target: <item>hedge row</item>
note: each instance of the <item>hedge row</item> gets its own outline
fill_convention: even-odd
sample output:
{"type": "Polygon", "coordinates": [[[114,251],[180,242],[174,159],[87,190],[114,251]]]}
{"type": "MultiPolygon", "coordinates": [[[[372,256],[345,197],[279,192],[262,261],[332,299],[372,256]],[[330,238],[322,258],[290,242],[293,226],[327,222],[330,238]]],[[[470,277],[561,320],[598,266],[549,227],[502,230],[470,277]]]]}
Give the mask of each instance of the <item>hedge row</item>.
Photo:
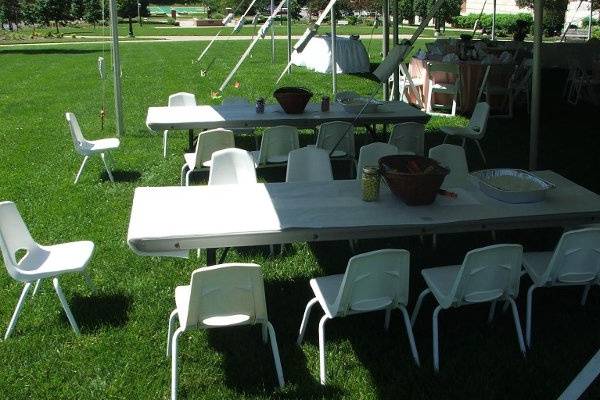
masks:
{"type": "MultiPolygon", "coordinates": [[[[496,29],[500,31],[504,31],[510,34],[515,32],[517,25],[517,20],[527,21],[528,27],[531,27],[533,23],[533,18],[531,14],[523,13],[519,13],[517,14],[496,14],[496,29]]],[[[473,29],[475,22],[479,16],[479,14],[471,14],[467,15],[454,17],[452,25],[457,28],[469,29],[473,29]]],[[[478,28],[484,27],[487,31],[491,30],[492,24],[492,14],[482,14],[478,28]]]]}

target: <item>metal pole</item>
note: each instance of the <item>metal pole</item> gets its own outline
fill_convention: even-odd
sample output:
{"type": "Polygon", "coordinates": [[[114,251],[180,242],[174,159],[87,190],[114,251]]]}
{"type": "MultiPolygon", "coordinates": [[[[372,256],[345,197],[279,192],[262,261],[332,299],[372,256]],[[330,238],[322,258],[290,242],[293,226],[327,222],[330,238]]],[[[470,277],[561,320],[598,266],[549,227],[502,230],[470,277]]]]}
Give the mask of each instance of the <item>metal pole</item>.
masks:
{"type": "Polygon", "coordinates": [[[593,12],[593,4],[592,0],[590,0],[590,10],[588,28],[588,35],[587,40],[590,40],[592,37],[592,30],[593,12]]]}
{"type": "Polygon", "coordinates": [[[117,134],[119,136],[124,133],[121,87],[121,78],[120,74],[121,70],[119,49],[118,30],[118,26],[116,0],[109,0],[109,9],[111,22],[112,40],[112,49],[111,47],[113,70],[114,94],[116,126],[117,134]]]}
{"type": "Polygon", "coordinates": [[[336,31],[335,4],[331,8],[330,18],[331,20],[331,52],[332,74],[332,89],[333,97],[334,99],[337,91],[337,73],[336,50],[336,31]]]}
{"type": "MultiPolygon", "coordinates": [[[[393,22],[392,30],[393,44],[398,46],[399,42],[399,17],[398,0],[393,0],[393,22]]],[[[400,100],[399,79],[400,75],[399,73],[399,69],[396,69],[393,74],[394,85],[393,88],[393,99],[397,101],[400,100]]]]}
{"type": "MultiPolygon", "coordinates": [[[[383,39],[382,43],[383,57],[387,56],[389,49],[389,0],[384,0],[383,7],[383,39]]],[[[384,100],[389,100],[389,87],[387,79],[383,84],[383,94],[384,100]]]]}
{"type": "MultiPolygon", "coordinates": [[[[292,32],[292,24],[291,17],[290,4],[290,0],[287,0],[286,4],[287,8],[287,28],[288,50],[288,55],[287,60],[289,64],[291,62],[292,46],[292,36],[291,38],[292,32]]],[[[288,73],[290,72],[288,69],[288,73]]]]}
{"type": "Polygon", "coordinates": [[[138,22],[140,26],[142,26],[141,11],[141,4],[138,0],[137,6],[138,22]]]}
{"type": "Polygon", "coordinates": [[[532,76],[532,89],[530,127],[530,142],[529,169],[534,171],[537,167],[538,151],[539,122],[540,112],[541,90],[541,53],[543,26],[542,27],[543,15],[543,0],[536,0],[534,4],[534,38],[532,76]]]}
{"type": "MultiPolygon", "coordinates": [[[[271,33],[272,53],[272,63],[275,63],[275,42],[274,25],[272,22],[271,27],[271,33]]],[[[274,0],[271,0],[271,8],[270,10],[272,15],[275,7],[274,4],[274,0]]]]}
{"type": "Polygon", "coordinates": [[[492,35],[492,40],[495,40],[496,38],[496,7],[497,3],[496,0],[493,0],[493,6],[492,25],[492,30],[491,37],[492,35]]]}

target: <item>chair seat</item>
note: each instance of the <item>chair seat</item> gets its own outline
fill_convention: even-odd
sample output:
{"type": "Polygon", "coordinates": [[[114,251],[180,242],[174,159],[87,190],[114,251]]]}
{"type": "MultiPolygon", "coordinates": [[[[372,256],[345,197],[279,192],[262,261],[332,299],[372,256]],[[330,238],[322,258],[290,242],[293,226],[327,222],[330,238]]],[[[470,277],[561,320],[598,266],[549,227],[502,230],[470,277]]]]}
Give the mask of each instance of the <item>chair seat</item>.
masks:
{"type": "Polygon", "coordinates": [[[20,279],[24,281],[32,281],[49,277],[53,277],[63,273],[74,272],[80,272],[84,270],[94,250],[94,243],[90,241],[79,241],[47,246],[40,246],[38,250],[33,251],[22,259],[19,264],[19,269],[20,279]]]}
{"type": "Polygon", "coordinates": [[[101,139],[93,141],[88,141],[92,146],[90,149],[91,152],[101,152],[109,150],[117,149],[120,144],[120,140],[117,138],[107,138],[105,139],[101,139]]]}
{"type": "Polygon", "coordinates": [[[476,131],[466,127],[441,127],[440,130],[447,135],[464,137],[477,139],[480,135],[480,133],[476,131]]]}
{"type": "MultiPolygon", "coordinates": [[[[346,157],[348,156],[347,153],[341,150],[334,150],[330,157],[334,158],[339,157],[346,157]]],[[[305,147],[316,147],[316,145],[314,145],[310,144],[312,145],[308,145],[305,147]]],[[[330,150],[324,149],[328,151],[330,150]]]]}
{"type": "Polygon", "coordinates": [[[451,291],[460,270],[461,265],[455,265],[451,266],[448,266],[424,269],[420,271],[427,285],[438,302],[443,308],[448,308],[452,305],[451,291]]]}
{"type": "MultiPolygon", "coordinates": [[[[267,164],[282,164],[287,163],[288,157],[287,155],[272,155],[267,158],[267,164]]],[[[255,166],[256,168],[260,165],[259,161],[260,157],[260,151],[258,150],[256,151],[252,151],[250,152],[252,156],[255,166]]]]}
{"type": "Polygon", "coordinates": [[[331,318],[336,317],[332,313],[332,308],[335,303],[343,280],[344,274],[338,274],[316,278],[310,280],[310,285],[316,297],[327,316],[331,318]]]}
{"type": "Polygon", "coordinates": [[[455,84],[445,83],[436,83],[431,86],[433,92],[440,93],[455,94],[458,92],[458,88],[455,84]]]}
{"type": "Polygon", "coordinates": [[[545,252],[525,252],[523,255],[523,264],[527,272],[531,278],[533,282],[537,285],[542,285],[545,283],[542,278],[550,262],[554,252],[550,251],[545,252]]]}
{"type": "MultiPolygon", "coordinates": [[[[186,164],[190,170],[193,170],[196,166],[196,153],[184,153],[184,159],[186,164]]],[[[210,168],[211,166],[211,160],[208,160],[202,163],[203,168],[204,167],[210,168]]]]}

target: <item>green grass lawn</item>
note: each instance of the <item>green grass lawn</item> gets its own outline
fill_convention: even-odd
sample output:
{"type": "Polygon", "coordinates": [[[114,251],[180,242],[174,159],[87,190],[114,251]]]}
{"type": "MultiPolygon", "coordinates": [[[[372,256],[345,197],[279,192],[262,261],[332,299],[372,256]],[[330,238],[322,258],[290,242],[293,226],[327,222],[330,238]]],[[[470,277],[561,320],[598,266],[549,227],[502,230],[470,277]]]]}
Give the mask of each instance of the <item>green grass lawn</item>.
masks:
{"type": "MultiPolygon", "coordinates": [[[[92,139],[114,135],[111,82],[107,82],[104,95],[95,64],[102,51],[101,45],[0,48],[1,83],[0,90],[0,200],[15,200],[34,237],[42,244],[87,239],[97,244],[88,270],[100,291],[92,295],[79,275],[65,276],[62,286],[83,334],[74,336],[48,281],[36,297],[27,301],[13,337],[0,343],[0,393],[10,399],[166,399],[169,395],[170,361],[165,356],[167,319],[174,306],[174,288],[189,282],[191,271],[205,264],[204,258],[183,260],[136,256],[126,245],[127,226],[135,187],[177,185],[187,139],[184,133],[169,136],[169,158],[162,159],[162,136],[150,133],[144,123],[147,106],[166,104],[168,94],[180,91],[194,92],[201,103],[212,103],[210,92],[218,87],[247,44],[219,42],[206,62],[215,58],[206,78],[200,77],[200,66],[192,64],[205,43],[140,43],[121,46],[126,133],[115,156],[117,183],[111,183],[102,171],[100,159],[91,159],[78,186],[72,183],[81,159],[74,151],[63,113],[75,112],[86,135],[92,139]],[[102,132],[99,112],[104,100],[110,119],[102,132]]],[[[473,306],[440,314],[441,372],[433,374],[431,350],[431,302],[425,303],[414,330],[422,367],[414,366],[399,313],[393,312],[390,332],[383,331],[383,313],[340,319],[327,324],[328,387],[319,386],[317,316],[313,315],[302,347],[294,345],[302,313],[311,293],[307,282],[312,277],[343,272],[350,255],[346,241],[290,245],[282,256],[270,258],[266,248],[232,249],[227,261],[256,262],[263,267],[270,318],[275,327],[286,381],[285,389],[278,389],[269,348],[261,344],[259,328],[242,328],[185,333],[180,341],[179,398],[275,398],[540,399],[555,399],[600,345],[600,289],[592,289],[586,308],[578,305],[580,290],[565,289],[539,290],[535,300],[534,346],[525,360],[520,356],[511,315],[499,313],[493,325],[486,325],[487,307],[473,306]]],[[[596,191],[600,191],[597,129],[589,107],[568,108],[545,90],[540,163],[596,191]]],[[[469,249],[491,243],[489,234],[440,235],[437,251],[413,237],[360,241],[360,251],[389,247],[407,248],[411,253],[411,309],[424,284],[419,273],[420,268],[458,263],[469,249]]],[[[482,144],[492,166],[526,167],[528,131],[527,115],[521,111],[513,121],[490,120],[489,134],[482,144]]],[[[264,40],[238,73],[239,89],[228,88],[224,94],[270,98],[276,77],[285,63],[285,42],[278,42],[276,65],[270,64],[270,43],[264,40]]],[[[498,241],[523,243],[528,250],[551,249],[561,233],[556,229],[498,232],[498,241]]],[[[6,328],[22,287],[5,273],[0,273],[0,332],[6,328]]],[[[331,92],[331,78],[296,68],[283,84],[306,86],[318,95],[331,92]]],[[[370,92],[376,83],[359,76],[341,75],[338,89],[370,92]]],[[[439,125],[466,123],[463,117],[432,119],[427,128],[427,146],[440,143],[439,125]]],[[[552,73],[543,79],[544,88],[551,88],[564,77],[552,73]]],[[[261,175],[261,180],[279,180],[284,176],[281,170],[261,175]]],[[[524,289],[529,283],[524,277],[518,306],[524,320],[524,289]]],[[[165,204],[165,207],[189,207],[190,211],[209,212],[191,204],[165,204]]],[[[481,167],[473,148],[467,152],[474,168],[481,167]]],[[[600,385],[594,384],[587,397],[600,398],[600,385]]],[[[254,141],[243,137],[237,145],[250,149],[254,141]]],[[[304,144],[315,140],[307,131],[301,136],[304,144]]],[[[357,134],[357,147],[367,139],[363,133],[357,134]]],[[[374,63],[380,46],[373,46],[374,63]]]]}

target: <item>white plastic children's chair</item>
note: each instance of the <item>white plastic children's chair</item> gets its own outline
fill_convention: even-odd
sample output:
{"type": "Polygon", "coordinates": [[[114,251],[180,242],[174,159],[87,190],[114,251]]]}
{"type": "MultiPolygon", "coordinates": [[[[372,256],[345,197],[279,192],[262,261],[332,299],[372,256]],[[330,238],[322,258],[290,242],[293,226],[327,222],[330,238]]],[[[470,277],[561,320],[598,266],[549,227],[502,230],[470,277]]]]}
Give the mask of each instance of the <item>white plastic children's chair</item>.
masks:
{"type": "Polygon", "coordinates": [[[384,328],[388,330],[391,311],[397,307],[402,312],[412,354],[416,364],[420,363],[406,306],[408,302],[409,292],[409,272],[410,254],[407,250],[391,249],[385,249],[357,255],[350,259],[345,273],[311,279],[310,284],[315,297],[308,302],[302,320],[297,341],[298,345],[302,343],[312,307],[318,302],[325,314],[319,321],[320,378],[321,384],[326,384],[325,347],[325,324],[329,319],[374,311],[385,310],[385,317],[384,328]]]}
{"type": "Polygon", "coordinates": [[[484,164],[488,163],[487,162],[479,141],[484,138],[486,132],[490,106],[485,102],[481,102],[476,105],[471,118],[467,126],[468,127],[441,127],[440,129],[445,135],[444,144],[449,136],[453,136],[462,138],[462,147],[464,147],[467,139],[474,141],[477,146],[484,164]]]}
{"type": "Polygon", "coordinates": [[[434,107],[437,107],[441,105],[433,104],[433,95],[437,93],[451,95],[452,99],[451,115],[454,116],[456,114],[457,100],[461,79],[459,65],[454,63],[434,62],[430,61],[428,64],[428,72],[429,86],[426,112],[431,113],[434,107]],[[447,82],[435,77],[436,73],[445,73],[454,77],[454,82],[447,82]]]}
{"type": "Polygon", "coordinates": [[[199,268],[192,273],[190,284],[185,286],[178,286],[175,291],[176,308],[171,314],[169,320],[167,344],[167,357],[171,356],[172,360],[171,389],[171,399],[175,400],[177,396],[177,354],[178,338],[183,332],[194,329],[210,329],[214,328],[262,324],[262,336],[265,343],[270,340],[278,381],[280,387],[284,386],[284,380],[274,328],[268,319],[263,279],[259,264],[222,264],[214,266],[199,268]],[[173,332],[176,317],[179,321],[179,327],[173,332]]]}
{"type": "Polygon", "coordinates": [[[299,144],[298,131],[296,127],[283,125],[266,129],[263,133],[261,143],[260,151],[253,151],[252,154],[256,166],[264,166],[268,164],[276,164],[281,165],[287,162],[289,152],[299,148],[299,144]]]}
{"type": "Polygon", "coordinates": [[[208,185],[235,184],[252,184],[257,182],[254,163],[251,154],[245,150],[235,148],[223,149],[212,154],[212,163],[209,175],[208,185]]]}
{"type": "Polygon", "coordinates": [[[334,121],[321,124],[319,128],[315,147],[324,149],[335,159],[346,159],[350,161],[350,174],[354,173],[355,165],[355,140],[354,127],[350,122],[334,121]]]}
{"type": "Polygon", "coordinates": [[[67,112],[65,115],[69,126],[73,142],[77,153],[81,154],[84,158],[76,176],[74,184],[77,183],[89,157],[99,153],[110,180],[114,183],[114,179],[111,171],[112,159],[109,152],[111,150],[117,149],[120,144],[119,138],[108,138],[96,140],[88,140],[84,137],[75,115],[73,113],[67,112]]]}
{"type": "Polygon", "coordinates": [[[527,293],[526,332],[526,341],[529,348],[531,346],[532,326],[532,312],[533,290],[542,287],[567,286],[585,286],[581,301],[581,305],[585,304],[590,285],[600,282],[600,228],[585,228],[564,233],[558,243],[554,252],[525,252],[523,259],[523,266],[533,282],[527,293]]]}
{"type": "Polygon", "coordinates": [[[316,182],[333,181],[331,165],[328,152],[322,149],[311,147],[306,147],[289,152],[289,155],[286,176],[286,182],[316,182]]]}
{"type": "Polygon", "coordinates": [[[419,296],[411,320],[413,326],[419,312],[423,299],[427,294],[432,293],[439,304],[433,312],[433,361],[435,372],[439,371],[438,315],[441,310],[486,302],[492,302],[487,322],[492,321],[497,300],[510,302],[512,309],[517,337],[521,351],[524,356],[526,351],[523,339],[518,310],[514,299],[518,296],[520,273],[523,250],[521,245],[511,244],[503,244],[485,247],[473,250],[467,253],[462,265],[447,266],[427,269],[420,271],[428,287],[419,296]]]}
{"type": "Polygon", "coordinates": [[[80,334],[79,329],[59,284],[58,276],[70,272],[81,272],[92,290],[96,289],[85,269],[94,250],[94,244],[89,241],[82,241],[46,246],[38,245],[31,236],[21,216],[13,202],[0,202],[0,246],[7,271],[12,278],[25,284],[5,334],[5,340],[11,335],[21,312],[31,285],[35,282],[33,295],[35,295],[42,280],[46,278],[52,278],[54,288],[72,328],[76,334],[80,334]]]}
{"type": "Polygon", "coordinates": [[[449,169],[450,173],[446,177],[442,185],[443,189],[454,188],[463,188],[469,186],[470,179],[469,175],[469,171],[465,154],[464,149],[459,146],[447,144],[443,144],[434,147],[429,150],[429,157],[437,161],[441,165],[449,169]]]}
{"type": "Polygon", "coordinates": [[[379,142],[375,142],[370,144],[362,146],[359,151],[359,156],[357,165],[356,176],[357,180],[362,178],[363,168],[367,166],[371,166],[379,168],[379,159],[385,156],[398,154],[398,150],[395,145],[379,142]]]}
{"type": "MultiPolygon", "coordinates": [[[[168,107],[182,107],[186,106],[191,107],[197,105],[195,95],[190,93],[180,92],[170,95],[168,101],[168,107]]],[[[168,130],[164,130],[163,135],[163,157],[166,158],[167,154],[167,146],[168,130]]]]}
{"type": "Polygon", "coordinates": [[[190,176],[193,171],[203,169],[210,168],[212,154],[216,151],[235,147],[233,131],[219,128],[201,132],[197,138],[196,148],[194,153],[185,153],[184,158],[185,162],[182,167],[181,174],[181,184],[183,184],[185,177],[185,185],[189,187],[190,176]]]}
{"type": "Polygon", "coordinates": [[[424,156],[424,134],[425,128],[423,124],[412,122],[408,122],[395,125],[389,138],[388,143],[396,146],[401,154],[405,154],[412,153],[420,156],[424,156]]]}

